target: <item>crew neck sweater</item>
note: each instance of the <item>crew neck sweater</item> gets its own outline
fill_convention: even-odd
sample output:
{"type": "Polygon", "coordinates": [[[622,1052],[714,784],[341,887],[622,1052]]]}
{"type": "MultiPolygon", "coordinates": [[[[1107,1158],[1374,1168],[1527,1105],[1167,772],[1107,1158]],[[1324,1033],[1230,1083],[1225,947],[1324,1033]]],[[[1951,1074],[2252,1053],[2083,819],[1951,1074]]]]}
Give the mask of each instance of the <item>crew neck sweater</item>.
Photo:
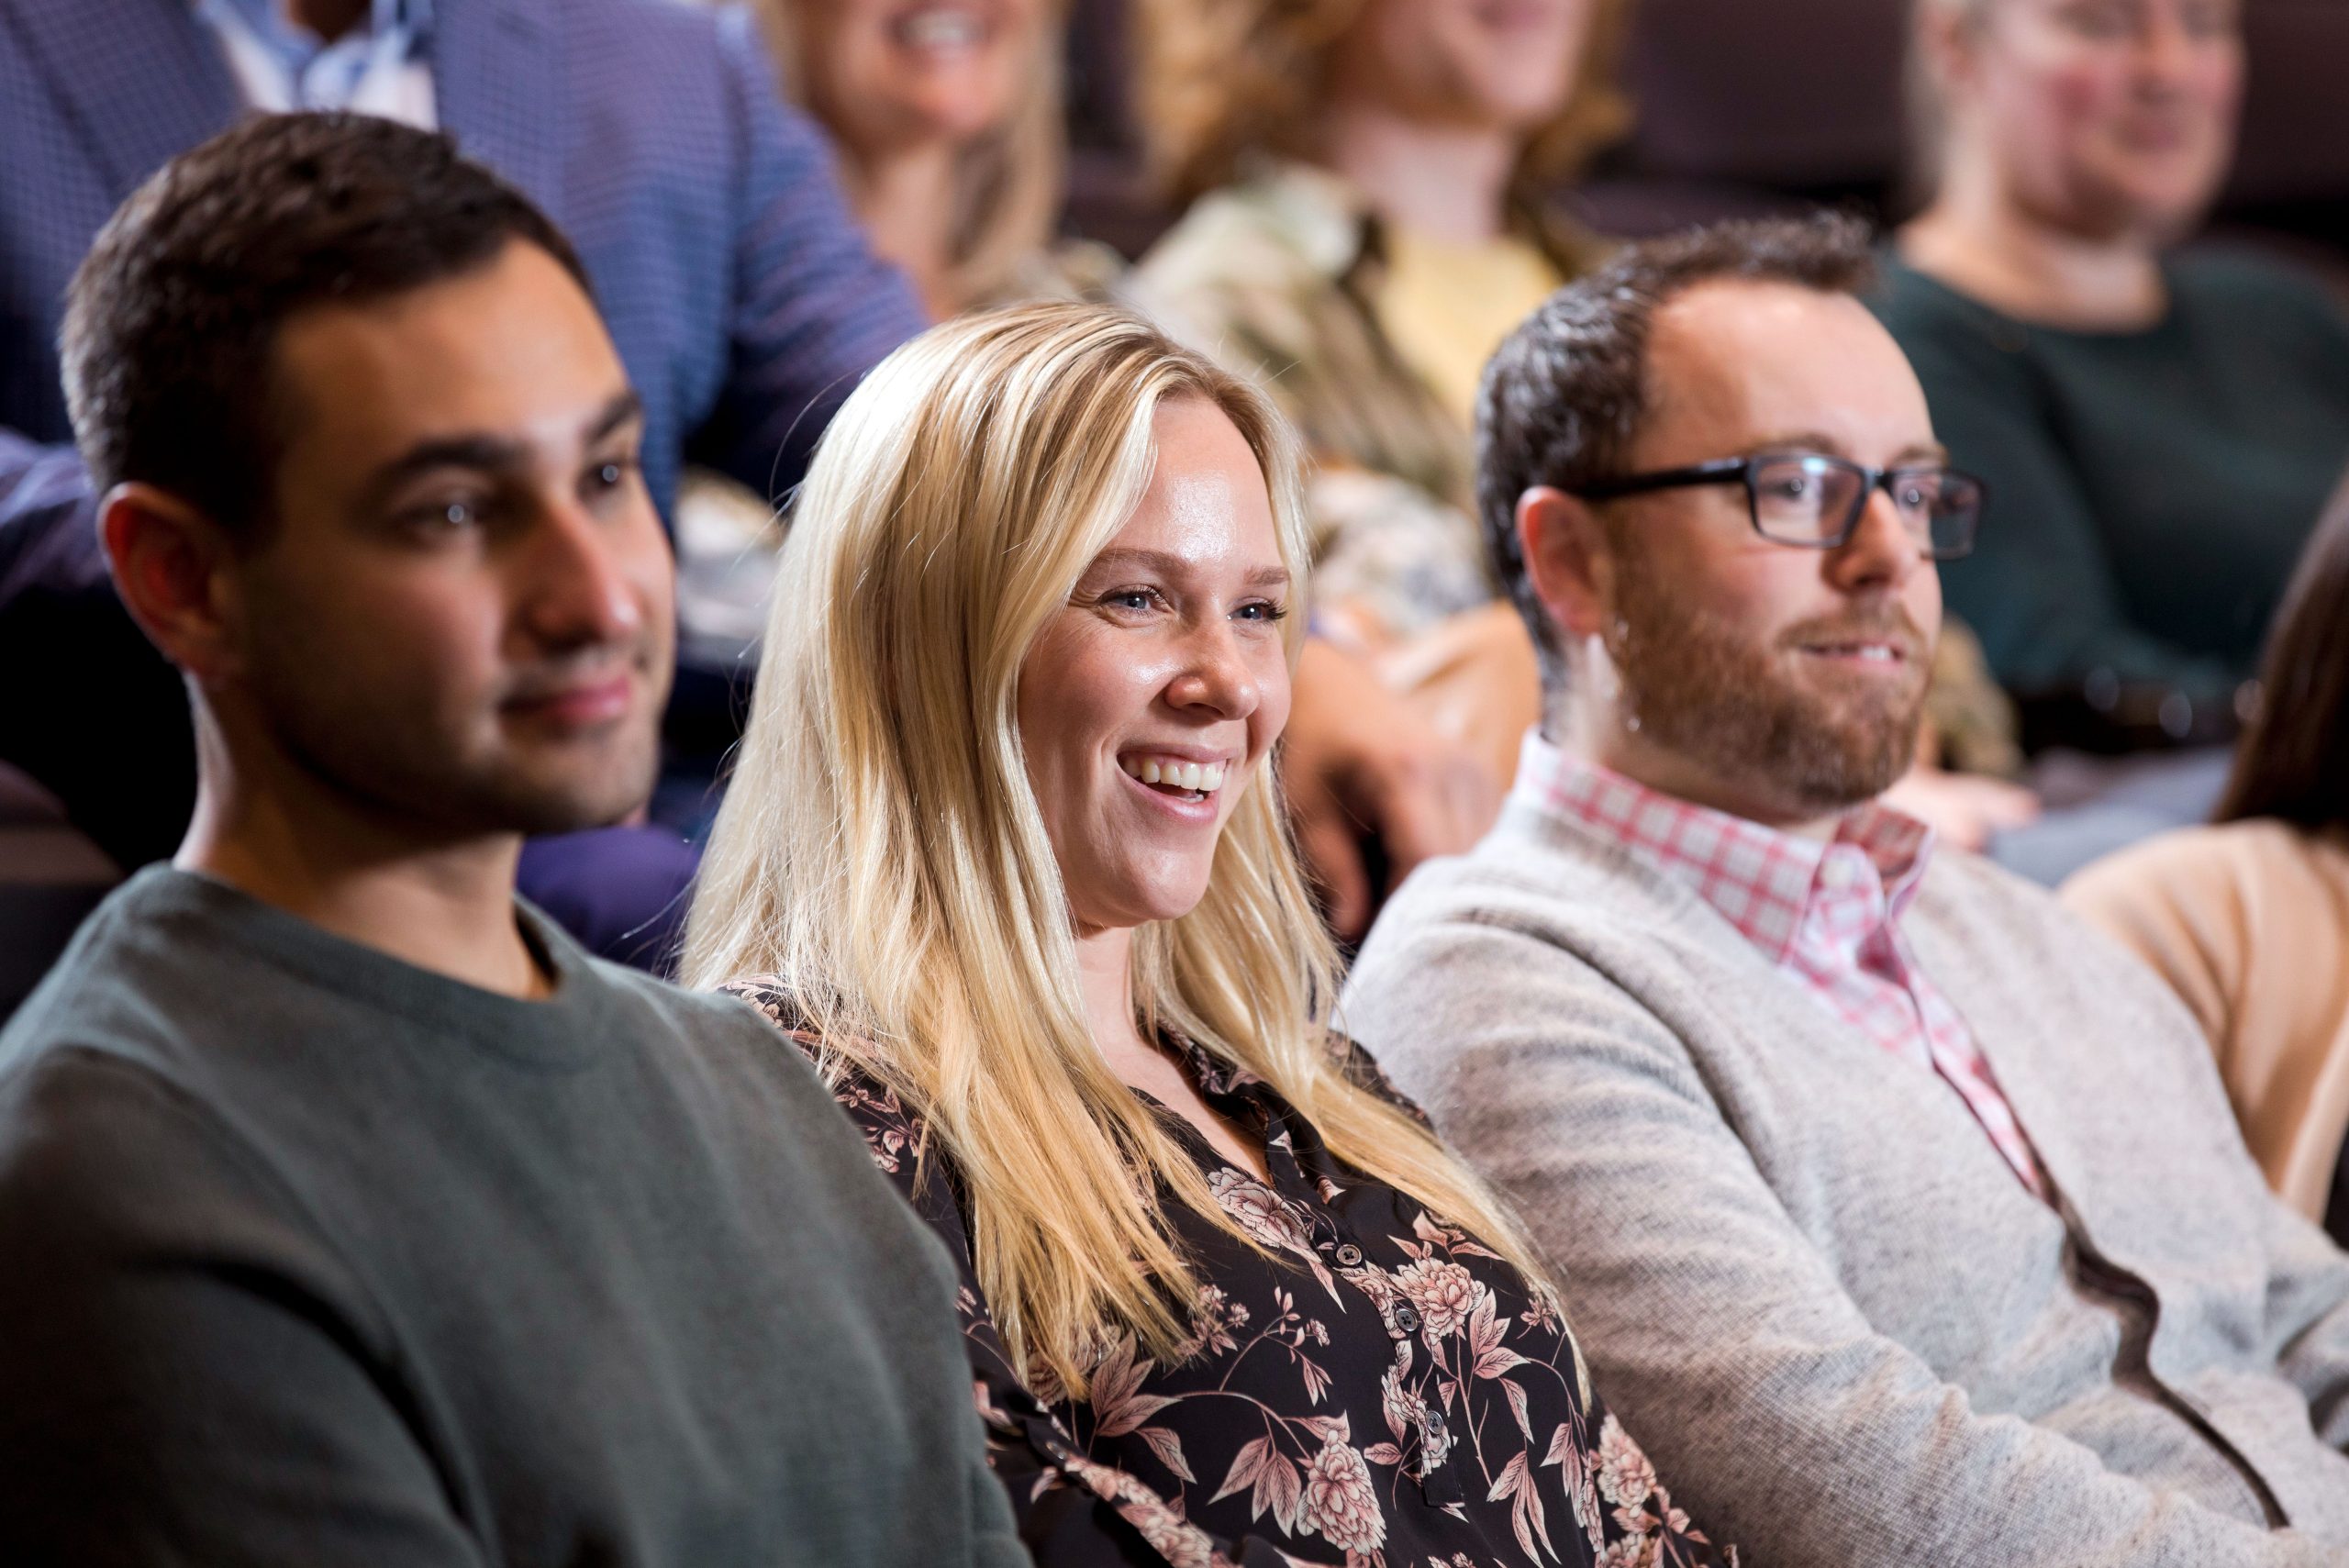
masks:
{"type": "Polygon", "coordinates": [[[1957,466],[1983,476],[1990,490],[1980,539],[1972,555],[1942,569],[1948,606],[1976,633],[2001,684],[2025,695],[2076,690],[2100,671],[2124,681],[2173,685],[2197,703],[2228,701],[2234,684],[2253,673],[2270,619],[2305,541],[2349,460],[2349,319],[2310,276],[2257,257],[2216,249],[2182,253],[2164,264],[2169,303],[2161,319],[2140,331],[2077,331],[2011,318],[1887,255],[1876,309],[1917,369],[1937,432],[1957,466]]]}
{"type": "Polygon", "coordinates": [[[527,906],[517,919],[554,981],[546,1001],[506,998],[406,964],[203,877],[159,866],[113,894],[0,1037],[0,1562],[334,1564],[879,1564],[1022,1562],[1005,1499],[987,1470],[956,1329],[952,1265],[883,1178],[807,1064],[739,1002],[687,994],[592,959],[527,906]]]}

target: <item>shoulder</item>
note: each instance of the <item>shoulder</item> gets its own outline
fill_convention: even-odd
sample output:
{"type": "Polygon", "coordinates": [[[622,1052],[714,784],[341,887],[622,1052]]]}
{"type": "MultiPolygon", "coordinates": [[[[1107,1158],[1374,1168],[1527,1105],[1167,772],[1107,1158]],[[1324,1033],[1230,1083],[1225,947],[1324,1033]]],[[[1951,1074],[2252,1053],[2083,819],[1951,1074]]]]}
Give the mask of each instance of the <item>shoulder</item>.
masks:
{"type": "Polygon", "coordinates": [[[1914,268],[1887,251],[1882,261],[1878,284],[1866,302],[1905,352],[1930,393],[1943,398],[1976,382],[1998,383],[2021,379],[2032,356],[2029,328],[1914,268]]]}
{"type": "Polygon", "coordinates": [[[2083,868],[2064,884],[2060,896],[2067,906],[2110,929],[2142,929],[2151,920],[2207,926],[2219,918],[2243,924],[2302,926],[2349,902],[2349,851],[2334,840],[2273,819],[2255,819],[2164,833],[2083,868]]]}
{"type": "Polygon", "coordinates": [[[2255,248],[2236,244],[2210,244],[2191,248],[2168,261],[2165,271],[2180,309],[2203,317],[2266,323],[2319,323],[2338,328],[2344,317],[2339,303],[2312,271],[2255,248]]]}
{"type": "Polygon", "coordinates": [[[1394,1073],[1405,1090],[1435,1105],[1431,1084],[1486,1073],[1507,1078],[1541,1056],[1603,1057],[1637,1072],[1684,1077],[1690,1059],[1675,1010],[1703,995],[1708,971],[1721,956],[1740,957],[1736,934],[1708,907],[1625,851],[1513,802],[1497,828],[1469,855],[1429,863],[1411,876],[1381,914],[1350,973],[1339,1021],[1394,1073]]]}
{"type": "Polygon", "coordinates": [[[1197,308],[1199,302],[1239,294],[1271,297],[1327,289],[1352,266],[1361,250],[1364,219],[1357,205],[1335,179],[1301,167],[1284,165],[1199,197],[1137,266],[1133,279],[1137,294],[1154,305],[1197,308]]]}
{"type": "Polygon", "coordinates": [[[327,1251],[311,1235],[303,1203],[212,1106],[155,1066],[98,1043],[53,1035],[17,1055],[0,1080],[0,1277],[36,1259],[53,1263],[67,1256],[123,1261],[240,1236],[255,1261],[295,1248],[314,1262],[327,1251]]]}
{"type": "Polygon", "coordinates": [[[929,1154],[927,1122],[895,1086],[828,1041],[785,984],[774,976],[740,976],[718,988],[718,995],[746,1007],[768,1030],[785,1039],[820,1078],[835,1105],[861,1134],[874,1166],[916,1199],[918,1207],[935,1222],[932,1205],[918,1195],[930,1185],[920,1181],[929,1154]]]}

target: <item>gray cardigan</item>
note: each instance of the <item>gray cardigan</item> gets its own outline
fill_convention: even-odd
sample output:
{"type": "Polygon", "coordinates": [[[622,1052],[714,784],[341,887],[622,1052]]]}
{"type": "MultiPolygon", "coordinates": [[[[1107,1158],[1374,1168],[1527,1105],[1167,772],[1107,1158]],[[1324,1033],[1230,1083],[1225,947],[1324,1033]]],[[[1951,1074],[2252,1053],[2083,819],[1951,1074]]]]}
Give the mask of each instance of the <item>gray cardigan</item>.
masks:
{"type": "Polygon", "coordinates": [[[1986,1568],[2349,1564],[2349,1260],[2268,1193],[2243,1147],[2194,1022],[2151,974],[2032,888],[1971,856],[1938,856],[1903,924],[1920,962],[1966,1018],[2065,1205],[2061,1216],[2025,1192],[1954,1091],[1872,1043],[1768,962],[1695,893],[1598,834],[1519,797],[1473,853],[1421,869],[1386,910],[1357,962],[1339,1020],[1519,1208],[1562,1273],[1570,1312],[1606,1396],[1701,1525],[1761,1564],[1979,1564],[1986,1568]]]}

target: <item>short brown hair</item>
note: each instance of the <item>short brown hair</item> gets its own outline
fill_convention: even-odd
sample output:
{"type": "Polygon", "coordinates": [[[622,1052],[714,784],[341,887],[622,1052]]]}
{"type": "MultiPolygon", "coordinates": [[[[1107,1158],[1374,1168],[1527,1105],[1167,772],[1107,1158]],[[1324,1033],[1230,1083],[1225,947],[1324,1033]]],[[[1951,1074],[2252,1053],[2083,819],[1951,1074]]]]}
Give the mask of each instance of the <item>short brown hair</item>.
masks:
{"type": "MultiPolygon", "coordinates": [[[[1367,0],[1142,0],[1142,68],[1139,96],[1152,166],[1167,195],[1182,206],[1234,180],[1252,152],[1309,158],[1310,128],[1326,94],[1329,63],[1335,46],[1358,17],[1367,0]]],[[[1509,183],[1511,205],[1534,212],[1562,185],[1579,175],[1593,153],[1623,133],[1631,123],[1631,106],[1617,82],[1631,0],[1597,0],[1575,84],[1560,114],[1529,139],[1509,183]]]]}
{"type": "Polygon", "coordinates": [[[1781,283],[1825,293],[1858,295],[1876,278],[1869,229],[1855,217],[1823,214],[1805,218],[1727,222],[1624,248],[1596,271],[1559,290],[1510,334],[1487,366],[1481,384],[1476,417],[1477,502],[1491,569],[1527,623],[1549,682],[1564,673],[1564,651],[1532,589],[1518,540],[1515,516],[1519,497],[1534,485],[1551,485],[1570,493],[1619,473],[1653,401],[1646,373],[1647,349],[1655,312],[1677,294],[1717,280],[1781,283]]]}
{"type": "Polygon", "coordinates": [[[2262,666],[2259,702],[2238,744],[2232,769],[2213,819],[2221,822],[2269,817],[2314,831],[2349,822],[2349,484],[2337,491],[2305,548],[2273,625],[2262,666]]]}
{"type": "Polygon", "coordinates": [[[297,312],[320,305],[362,306],[484,268],[518,239],[546,250],[593,296],[584,267],[558,228],[526,198],[483,166],[462,158],[451,139],[368,115],[297,114],[254,117],[171,161],[131,195],[104,227],[72,282],[61,338],[62,376],[78,443],[99,490],[128,480],[150,484],[186,499],[246,547],[258,542],[268,517],[285,413],[273,395],[272,364],[278,330],[297,312]]]}

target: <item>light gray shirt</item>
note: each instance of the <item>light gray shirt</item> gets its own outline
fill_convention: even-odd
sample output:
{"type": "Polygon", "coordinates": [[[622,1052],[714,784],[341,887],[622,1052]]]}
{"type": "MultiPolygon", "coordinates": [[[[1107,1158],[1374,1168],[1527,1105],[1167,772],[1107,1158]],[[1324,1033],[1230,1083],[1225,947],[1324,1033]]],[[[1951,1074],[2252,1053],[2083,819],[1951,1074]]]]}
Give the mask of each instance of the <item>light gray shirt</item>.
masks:
{"type": "Polygon", "coordinates": [[[1937,858],[1904,922],[1920,963],[1964,1015],[2060,1195],[2053,1207],[2019,1184],[1959,1098],[1820,1007],[1693,892],[1637,854],[1520,793],[1474,852],[1422,869],[1391,903],[1360,955],[1339,1020],[1519,1208],[1562,1273],[1567,1304],[1602,1387],[1701,1526],[1768,1564],[1920,1563],[2125,1568],[2349,1564],[2349,1259],[2268,1192],[2243,1144],[2195,1024],[2156,979],[2036,890],[1969,855],[1937,858]]]}

